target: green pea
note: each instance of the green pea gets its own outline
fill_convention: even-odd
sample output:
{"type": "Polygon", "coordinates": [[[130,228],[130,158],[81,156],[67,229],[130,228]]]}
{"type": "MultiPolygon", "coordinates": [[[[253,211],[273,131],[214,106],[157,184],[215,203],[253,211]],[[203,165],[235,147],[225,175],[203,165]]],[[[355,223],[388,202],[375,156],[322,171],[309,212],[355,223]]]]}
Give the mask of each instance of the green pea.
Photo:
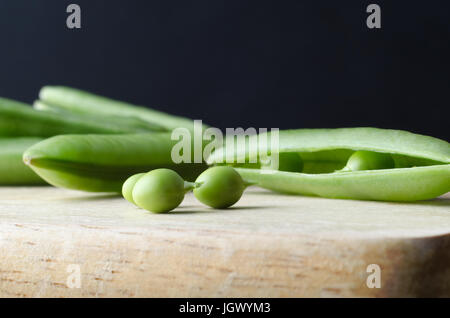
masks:
{"type": "Polygon", "coordinates": [[[124,183],[122,187],[122,193],[125,199],[130,202],[134,204],[136,204],[133,199],[132,194],[133,189],[136,183],[145,173],[139,173],[134,175],[133,175],[127,179],[124,183]]]}
{"type": "Polygon", "coordinates": [[[213,208],[221,209],[229,207],[236,203],[241,197],[245,188],[245,184],[241,176],[236,171],[234,168],[227,166],[219,166],[210,168],[202,173],[196,180],[196,186],[193,191],[196,198],[203,203],[213,208]]]}
{"type": "Polygon", "coordinates": [[[292,152],[284,152],[278,154],[278,171],[299,172],[303,171],[303,163],[302,159],[298,153],[292,152]]]}
{"type": "Polygon", "coordinates": [[[395,164],[390,154],[370,151],[357,151],[352,154],[348,160],[346,166],[340,171],[355,171],[368,170],[389,169],[394,168],[395,164]]]}
{"type": "Polygon", "coordinates": [[[168,169],[162,168],[153,170],[140,177],[135,184],[132,193],[133,199],[137,206],[155,213],[162,213],[171,211],[178,206],[183,201],[185,193],[184,181],[175,171],[168,169]]]}

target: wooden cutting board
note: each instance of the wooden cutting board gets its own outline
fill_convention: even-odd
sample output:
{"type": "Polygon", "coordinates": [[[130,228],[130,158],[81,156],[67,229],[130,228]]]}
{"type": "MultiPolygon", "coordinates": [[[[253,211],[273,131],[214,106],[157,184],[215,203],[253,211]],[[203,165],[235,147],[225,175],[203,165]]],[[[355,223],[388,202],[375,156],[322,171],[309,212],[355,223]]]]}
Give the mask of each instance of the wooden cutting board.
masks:
{"type": "Polygon", "coordinates": [[[155,215],[135,207],[120,197],[100,194],[91,194],[48,187],[2,187],[0,191],[0,296],[49,297],[323,297],[375,296],[379,297],[402,296],[450,296],[450,193],[436,200],[412,204],[355,201],[281,195],[251,187],[235,207],[227,210],[214,210],[201,206],[190,193],[180,208],[169,214],[155,215]]]}

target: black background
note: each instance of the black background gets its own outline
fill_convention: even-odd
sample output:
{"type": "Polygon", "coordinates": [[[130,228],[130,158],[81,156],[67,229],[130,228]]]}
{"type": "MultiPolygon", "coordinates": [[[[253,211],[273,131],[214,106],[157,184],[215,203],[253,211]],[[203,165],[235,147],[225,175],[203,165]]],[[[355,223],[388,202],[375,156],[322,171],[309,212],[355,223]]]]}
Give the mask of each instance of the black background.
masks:
{"type": "Polygon", "coordinates": [[[447,1],[273,1],[217,0],[185,1],[157,0],[148,1],[82,0],[0,0],[0,96],[31,102],[36,98],[40,87],[47,84],[68,85],[116,98],[205,121],[219,127],[277,127],[281,128],[371,126],[402,129],[431,135],[449,140],[450,76],[450,9],[447,1]],[[66,27],[66,8],[69,3],[78,3],[82,10],[82,30],[71,30],[66,27]],[[382,12],[382,29],[368,29],[366,25],[368,3],[380,4],[382,12]]]}

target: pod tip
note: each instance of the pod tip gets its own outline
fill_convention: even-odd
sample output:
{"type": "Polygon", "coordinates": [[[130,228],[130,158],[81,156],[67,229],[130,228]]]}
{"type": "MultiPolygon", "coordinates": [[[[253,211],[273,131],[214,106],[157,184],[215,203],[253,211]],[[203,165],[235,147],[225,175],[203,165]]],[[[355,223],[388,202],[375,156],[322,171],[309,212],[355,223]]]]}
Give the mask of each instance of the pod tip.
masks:
{"type": "Polygon", "coordinates": [[[24,156],[23,158],[23,162],[27,165],[31,165],[32,159],[32,158],[28,156],[24,156]]]}

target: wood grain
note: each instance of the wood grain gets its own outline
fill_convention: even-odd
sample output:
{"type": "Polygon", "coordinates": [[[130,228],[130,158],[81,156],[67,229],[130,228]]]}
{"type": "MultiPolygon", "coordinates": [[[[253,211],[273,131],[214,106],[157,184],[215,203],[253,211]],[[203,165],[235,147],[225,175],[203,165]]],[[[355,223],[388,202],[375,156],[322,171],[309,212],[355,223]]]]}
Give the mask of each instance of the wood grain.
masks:
{"type": "Polygon", "coordinates": [[[450,296],[450,194],[435,200],[412,204],[355,201],[279,195],[255,188],[249,189],[236,207],[226,210],[214,210],[201,206],[190,193],[180,208],[169,214],[155,215],[135,207],[120,197],[85,193],[48,187],[5,187],[0,189],[0,296],[5,297],[358,297],[383,297],[450,296]],[[369,264],[378,264],[381,268],[381,288],[367,288],[366,281],[369,274],[365,271],[369,264]],[[67,271],[71,263],[80,267],[81,288],[69,288],[67,282],[71,273],[67,271]]]}

